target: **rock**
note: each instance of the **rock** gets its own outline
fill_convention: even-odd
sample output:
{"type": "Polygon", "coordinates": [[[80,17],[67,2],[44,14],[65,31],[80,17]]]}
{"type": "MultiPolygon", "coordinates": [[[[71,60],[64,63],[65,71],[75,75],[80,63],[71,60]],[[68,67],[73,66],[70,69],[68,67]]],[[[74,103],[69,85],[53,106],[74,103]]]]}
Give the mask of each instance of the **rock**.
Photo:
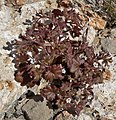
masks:
{"type": "Polygon", "coordinates": [[[21,6],[25,4],[31,4],[29,3],[39,2],[41,0],[6,0],[6,5],[9,6],[21,6]]]}
{"type": "Polygon", "coordinates": [[[8,120],[25,120],[24,116],[22,114],[20,117],[16,118],[14,117],[8,120]]]}
{"type": "Polygon", "coordinates": [[[91,44],[92,46],[92,42],[93,43],[95,39],[96,33],[95,29],[91,26],[89,27],[88,27],[87,40],[90,46],[91,44]]]}
{"type": "Polygon", "coordinates": [[[79,120],[93,120],[90,116],[85,114],[81,114],[78,119],[79,120]]]}
{"type": "Polygon", "coordinates": [[[103,73],[103,79],[107,80],[111,80],[111,74],[110,70],[106,69],[105,70],[103,73]]]}
{"type": "Polygon", "coordinates": [[[2,81],[0,81],[0,89],[1,91],[4,87],[2,81]]]}
{"type": "Polygon", "coordinates": [[[63,112],[56,116],[54,120],[76,120],[76,117],[75,117],[67,112],[68,111],[63,111],[63,112]]]}
{"type": "Polygon", "coordinates": [[[57,8],[58,4],[57,6],[56,0],[46,0],[45,5],[46,8],[55,8],[53,9],[57,8]]]}
{"type": "Polygon", "coordinates": [[[26,117],[30,119],[31,120],[47,120],[53,117],[53,113],[52,109],[49,109],[48,106],[45,105],[47,104],[46,101],[42,102],[36,102],[32,99],[28,101],[22,108],[23,113],[27,116],[26,117]]]}
{"type": "Polygon", "coordinates": [[[112,29],[110,35],[107,36],[109,37],[105,37],[101,39],[101,44],[103,47],[104,48],[109,52],[113,54],[116,54],[116,36],[115,32],[116,34],[116,29],[112,29]]]}
{"type": "Polygon", "coordinates": [[[23,0],[6,0],[6,5],[10,5],[8,4],[14,5],[18,5],[16,6],[20,5],[23,5],[25,1],[23,0]]]}
{"type": "MultiPolygon", "coordinates": [[[[11,64],[10,60],[9,62],[10,58],[5,54],[7,53],[2,52],[2,56],[0,58],[0,69],[1,67],[0,72],[0,119],[1,117],[5,111],[6,110],[7,110],[9,106],[11,106],[14,101],[24,92],[25,92],[27,88],[26,87],[22,87],[19,85],[20,84],[14,81],[14,69],[13,64],[11,64]]],[[[1,44],[1,40],[0,42],[1,44]]]]}
{"type": "Polygon", "coordinates": [[[26,19],[31,19],[34,14],[35,16],[36,11],[40,11],[38,10],[44,8],[44,2],[46,1],[39,1],[41,2],[25,5],[23,5],[21,10],[21,14],[14,9],[14,8],[3,5],[1,6],[0,11],[0,54],[1,52],[0,57],[0,120],[4,115],[5,111],[7,111],[13,104],[13,102],[17,100],[20,96],[22,94],[27,90],[26,86],[24,87],[20,86],[20,84],[15,81],[14,78],[14,73],[15,69],[14,67],[14,63],[12,63],[12,58],[7,55],[11,52],[8,50],[2,48],[7,46],[6,43],[10,42],[15,39],[18,39],[19,34],[25,32],[27,26],[22,23],[25,22],[26,19]]]}
{"type": "Polygon", "coordinates": [[[100,120],[110,120],[108,118],[104,117],[100,120]]]}
{"type": "Polygon", "coordinates": [[[93,11],[92,10],[90,5],[89,4],[85,4],[82,0],[80,1],[81,0],[76,0],[79,5],[78,4],[79,14],[81,13],[81,16],[80,16],[82,20],[86,21],[89,25],[90,26],[91,26],[95,29],[97,30],[104,29],[104,28],[106,25],[106,21],[101,18],[103,17],[101,17],[96,13],[93,11]]]}
{"type": "Polygon", "coordinates": [[[106,25],[106,21],[101,18],[97,13],[95,13],[91,15],[93,16],[91,17],[89,17],[89,25],[94,27],[94,28],[99,30],[100,29],[104,29],[105,25],[106,25]]]}
{"type": "Polygon", "coordinates": [[[108,39],[103,39],[101,42],[103,47],[108,50],[108,52],[116,54],[116,40],[108,39]]]}

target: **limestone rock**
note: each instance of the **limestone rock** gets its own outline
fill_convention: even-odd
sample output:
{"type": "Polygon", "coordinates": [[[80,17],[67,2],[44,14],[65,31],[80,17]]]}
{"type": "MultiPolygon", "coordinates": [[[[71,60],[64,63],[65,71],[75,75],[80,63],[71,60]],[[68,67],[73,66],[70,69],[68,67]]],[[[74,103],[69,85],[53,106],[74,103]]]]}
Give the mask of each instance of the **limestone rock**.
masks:
{"type": "Polygon", "coordinates": [[[56,116],[55,120],[76,120],[76,117],[73,116],[66,111],[63,111],[63,112],[56,116]]]}
{"type": "Polygon", "coordinates": [[[36,2],[40,2],[40,0],[6,0],[6,5],[9,6],[21,6],[27,4],[33,3],[36,2]]]}
{"type": "Polygon", "coordinates": [[[90,19],[89,25],[94,27],[96,29],[104,29],[105,25],[106,25],[106,21],[101,18],[100,16],[95,13],[94,13],[92,17],[88,18],[90,19]]]}
{"type": "Polygon", "coordinates": [[[42,102],[36,102],[32,99],[28,101],[22,108],[22,110],[27,116],[30,120],[47,120],[51,118],[52,118],[53,114],[53,113],[52,109],[49,109],[48,106],[45,105],[47,104],[46,101],[42,102]]]}
{"type": "Polygon", "coordinates": [[[100,116],[108,118],[112,120],[115,120],[116,118],[116,63],[115,65],[116,61],[116,57],[113,57],[113,62],[110,66],[109,69],[111,73],[109,73],[113,76],[110,77],[110,81],[108,80],[104,82],[105,83],[99,85],[95,85],[93,90],[95,97],[93,101],[92,100],[92,105],[94,108],[94,110],[95,108],[98,112],[99,110],[100,116]]]}
{"type": "Polygon", "coordinates": [[[116,29],[112,29],[111,32],[110,36],[102,38],[101,41],[102,46],[109,52],[113,54],[116,54],[116,29]]]}
{"type": "Polygon", "coordinates": [[[19,98],[25,91],[27,91],[26,85],[25,87],[20,86],[20,84],[15,81],[14,78],[14,73],[15,69],[14,67],[14,63],[12,63],[12,58],[7,55],[11,52],[8,50],[3,49],[3,47],[7,47],[6,42],[10,42],[15,39],[18,39],[19,34],[25,32],[27,26],[22,23],[25,22],[26,19],[31,19],[34,14],[35,16],[36,11],[37,9],[37,11],[42,8],[44,8],[44,2],[41,1],[41,2],[25,5],[22,8],[21,14],[17,12],[14,8],[3,5],[1,6],[0,15],[0,120],[4,114],[6,110],[7,112],[7,108],[8,110],[11,105],[12,107],[13,102],[19,98]]]}
{"type": "Polygon", "coordinates": [[[89,27],[88,28],[87,40],[90,46],[91,44],[92,46],[92,42],[93,43],[95,39],[96,33],[95,29],[91,26],[89,27]]]}

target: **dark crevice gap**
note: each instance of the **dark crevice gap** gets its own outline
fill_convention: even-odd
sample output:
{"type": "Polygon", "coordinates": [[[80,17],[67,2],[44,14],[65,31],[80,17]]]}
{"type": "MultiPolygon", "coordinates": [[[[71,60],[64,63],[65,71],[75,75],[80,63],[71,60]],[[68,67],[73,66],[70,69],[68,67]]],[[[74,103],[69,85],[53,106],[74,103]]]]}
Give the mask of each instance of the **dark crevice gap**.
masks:
{"type": "Polygon", "coordinates": [[[30,119],[26,111],[22,110],[23,115],[25,119],[26,120],[31,120],[31,117],[30,119]]]}

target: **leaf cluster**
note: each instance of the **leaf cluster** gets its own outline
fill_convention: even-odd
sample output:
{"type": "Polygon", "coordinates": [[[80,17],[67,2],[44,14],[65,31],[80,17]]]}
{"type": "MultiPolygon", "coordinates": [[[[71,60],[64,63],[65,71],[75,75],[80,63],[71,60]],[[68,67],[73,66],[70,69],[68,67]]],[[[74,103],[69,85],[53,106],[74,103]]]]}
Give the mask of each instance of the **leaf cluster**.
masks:
{"type": "Polygon", "coordinates": [[[34,16],[31,22],[32,26],[27,28],[25,35],[20,35],[19,40],[15,40],[13,43],[15,56],[14,58],[16,70],[15,73],[15,80],[21,83],[22,86],[27,85],[25,86],[32,87],[35,85],[39,85],[42,79],[46,80],[48,84],[42,90],[41,88],[40,94],[43,96],[54,105],[62,109],[67,111],[72,114],[78,114],[84,107],[88,100],[88,96],[93,96],[92,87],[90,87],[94,84],[102,82],[102,78],[103,66],[98,60],[102,60],[107,66],[108,62],[108,55],[104,51],[99,54],[94,54],[94,49],[88,45],[86,40],[86,36],[82,35],[84,40],[70,40],[70,37],[75,38],[80,36],[82,28],[81,22],[79,18],[79,14],[72,9],[69,10],[65,9],[63,10],[55,9],[45,13],[41,11],[34,16]]]}

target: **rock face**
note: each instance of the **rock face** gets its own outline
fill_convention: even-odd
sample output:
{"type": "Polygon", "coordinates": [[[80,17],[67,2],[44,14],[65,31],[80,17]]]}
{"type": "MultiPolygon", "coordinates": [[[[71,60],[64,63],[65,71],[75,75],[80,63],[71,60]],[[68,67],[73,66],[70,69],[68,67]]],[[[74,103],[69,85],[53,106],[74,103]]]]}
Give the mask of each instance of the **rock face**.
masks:
{"type": "Polygon", "coordinates": [[[15,39],[18,39],[19,34],[24,32],[27,26],[22,23],[25,22],[26,19],[31,19],[32,17],[36,12],[37,9],[37,11],[40,9],[44,8],[44,2],[41,1],[41,2],[30,4],[32,5],[24,5],[21,10],[22,10],[21,13],[14,9],[14,8],[6,6],[3,3],[2,6],[0,8],[0,120],[4,115],[5,111],[11,106],[12,106],[13,102],[19,98],[26,90],[27,92],[27,88],[25,87],[20,86],[20,84],[16,82],[15,83],[14,76],[14,72],[15,68],[14,67],[14,63],[12,63],[12,59],[8,54],[10,53],[11,45],[6,51],[6,48],[8,44],[10,44],[11,41],[15,39]],[[6,44],[7,43],[8,43],[7,45],[6,44]]]}
{"type": "Polygon", "coordinates": [[[51,107],[50,103],[48,108],[47,104],[48,104],[46,100],[39,95],[33,95],[35,94],[31,91],[29,91],[20,96],[20,98],[15,101],[9,108],[6,112],[4,116],[4,118],[0,119],[1,120],[18,120],[16,119],[21,120],[45,120],[52,119],[53,115],[53,110],[49,108],[51,108],[51,107]]]}
{"type": "Polygon", "coordinates": [[[113,29],[109,32],[111,32],[109,36],[105,36],[107,37],[101,39],[101,43],[104,48],[108,50],[108,52],[113,53],[111,54],[116,54],[116,29],[113,29]]]}
{"type": "Polygon", "coordinates": [[[6,0],[6,5],[9,6],[7,5],[12,6],[20,6],[26,4],[37,2],[39,1],[37,0],[6,0]]]}
{"type": "Polygon", "coordinates": [[[33,100],[28,101],[22,108],[23,113],[25,113],[30,120],[39,120],[37,119],[42,120],[50,120],[48,119],[52,118],[53,114],[53,111],[48,108],[49,107],[45,105],[48,104],[44,101],[45,102],[37,102],[32,99],[33,100]]]}
{"type": "MultiPolygon", "coordinates": [[[[15,71],[14,65],[12,62],[12,58],[8,56],[9,51],[2,48],[6,46],[6,42],[10,42],[15,39],[18,39],[19,34],[21,33],[25,33],[26,27],[28,27],[28,25],[24,25],[25,20],[31,20],[33,15],[41,9],[52,8],[57,8],[56,0],[9,0],[3,1],[5,0],[0,0],[0,120],[45,120],[52,119],[53,115],[53,111],[52,110],[48,108],[46,101],[39,101],[35,102],[34,99],[27,99],[26,97],[20,98],[20,96],[26,92],[28,88],[22,86],[14,80],[14,69],[15,71]],[[16,9],[15,6],[19,6],[16,9]]],[[[94,118],[92,115],[93,111],[97,111],[101,117],[100,116],[100,120],[103,117],[107,119],[108,118],[114,120],[116,120],[116,56],[115,58],[116,50],[116,39],[115,32],[116,34],[116,29],[112,29],[110,35],[105,37],[100,36],[101,45],[111,53],[113,57],[113,62],[108,69],[109,69],[111,73],[111,77],[108,77],[108,80],[104,81],[104,83],[100,85],[95,85],[93,90],[94,92],[95,97],[90,106],[91,108],[92,109],[82,111],[82,112],[79,117],[78,120],[84,120],[82,119],[90,120],[94,120],[99,119],[95,116],[94,118]]],[[[91,12],[90,8],[84,4],[83,5],[81,0],[80,1],[81,5],[80,9],[79,6],[75,9],[79,9],[76,11],[83,10],[81,11],[80,11],[82,18],[83,22],[88,30],[88,41],[90,45],[94,43],[95,37],[97,34],[97,30],[104,29],[106,23],[101,17],[96,14],[91,12]],[[82,15],[88,13],[86,12],[90,13],[91,17],[84,15],[82,15]],[[86,19],[87,20],[88,18],[89,22],[87,23],[86,19]],[[86,16],[85,18],[83,17],[86,16]]],[[[73,120],[78,119],[73,117],[66,112],[64,112],[65,118],[65,120],[73,120]]],[[[56,117],[56,120],[62,120],[62,114],[60,114],[60,115],[56,117]]],[[[32,89],[36,94],[39,90],[35,88],[32,89]]],[[[74,0],[78,2],[80,0],[74,0]]],[[[41,85],[39,88],[40,89],[41,85]]]]}

